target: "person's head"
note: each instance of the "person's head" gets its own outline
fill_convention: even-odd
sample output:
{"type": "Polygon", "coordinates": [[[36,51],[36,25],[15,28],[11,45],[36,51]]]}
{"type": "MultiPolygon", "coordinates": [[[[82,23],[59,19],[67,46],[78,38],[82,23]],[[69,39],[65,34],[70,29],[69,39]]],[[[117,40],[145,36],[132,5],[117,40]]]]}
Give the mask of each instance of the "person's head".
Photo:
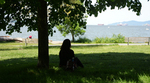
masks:
{"type": "Polygon", "coordinates": [[[62,50],[66,50],[70,49],[71,45],[71,41],[69,39],[65,39],[62,44],[61,49],[62,50]]]}

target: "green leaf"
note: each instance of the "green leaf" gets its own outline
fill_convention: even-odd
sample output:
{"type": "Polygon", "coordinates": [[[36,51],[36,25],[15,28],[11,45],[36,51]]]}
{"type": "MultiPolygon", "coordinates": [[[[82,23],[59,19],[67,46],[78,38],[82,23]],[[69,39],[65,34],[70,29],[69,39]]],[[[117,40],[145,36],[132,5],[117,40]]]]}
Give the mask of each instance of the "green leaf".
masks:
{"type": "Polygon", "coordinates": [[[4,4],[5,2],[5,0],[0,0],[0,4],[4,4]]]}

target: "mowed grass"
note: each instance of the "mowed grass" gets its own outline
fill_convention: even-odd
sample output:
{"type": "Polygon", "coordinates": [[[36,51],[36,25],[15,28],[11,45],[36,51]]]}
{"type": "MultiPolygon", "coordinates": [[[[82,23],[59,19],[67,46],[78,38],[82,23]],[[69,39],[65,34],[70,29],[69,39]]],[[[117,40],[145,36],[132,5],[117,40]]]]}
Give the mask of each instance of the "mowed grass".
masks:
{"type": "Polygon", "coordinates": [[[150,46],[145,45],[143,46],[120,46],[116,45],[106,46],[102,45],[96,46],[71,46],[75,53],[75,56],[79,58],[84,65],[84,68],[82,68],[78,67],[75,71],[71,72],[72,71],[66,71],[58,67],[59,63],[59,59],[58,55],[60,50],[60,46],[53,46],[49,47],[49,54],[50,64],[49,69],[39,69],[36,67],[38,62],[38,47],[36,46],[26,46],[28,47],[15,43],[0,43],[0,83],[149,83],[150,81],[150,46]]]}

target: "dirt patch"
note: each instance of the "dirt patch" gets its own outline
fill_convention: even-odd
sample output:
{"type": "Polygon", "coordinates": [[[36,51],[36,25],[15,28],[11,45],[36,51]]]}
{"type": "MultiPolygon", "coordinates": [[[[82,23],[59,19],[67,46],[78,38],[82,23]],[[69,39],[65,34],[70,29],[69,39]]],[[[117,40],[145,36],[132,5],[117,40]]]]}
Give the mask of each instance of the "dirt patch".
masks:
{"type": "MultiPolygon", "coordinates": [[[[24,42],[26,41],[28,43],[38,43],[38,39],[27,39],[25,40],[24,38],[22,42],[26,43],[24,42]]],[[[63,41],[55,41],[49,40],[49,43],[54,44],[62,44],[63,41]]]]}
{"type": "Polygon", "coordinates": [[[24,42],[29,43],[38,43],[38,39],[31,39],[27,38],[29,39],[22,39],[22,42],[26,43],[24,42]]]}

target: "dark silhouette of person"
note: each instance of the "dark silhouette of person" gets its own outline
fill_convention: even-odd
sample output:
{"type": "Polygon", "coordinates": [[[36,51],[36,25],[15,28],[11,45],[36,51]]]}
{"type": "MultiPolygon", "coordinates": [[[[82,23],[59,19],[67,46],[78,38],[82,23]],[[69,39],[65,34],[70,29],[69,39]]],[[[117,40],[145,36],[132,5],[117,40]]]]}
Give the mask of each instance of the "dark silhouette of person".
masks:
{"type": "Polygon", "coordinates": [[[67,61],[73,58],[74,58],[74,60],[78,67],[79,66],[83,68],[84,67],[81,62],[78,58],[74,56],[74,52],[71,48],[71,41],[69,39],[65,39],[62,44],[61,48],[59,49],[61,49],[59,53],[59,58],[60,60],[59,67],[66,67],[67,63],[67,61]]]}

